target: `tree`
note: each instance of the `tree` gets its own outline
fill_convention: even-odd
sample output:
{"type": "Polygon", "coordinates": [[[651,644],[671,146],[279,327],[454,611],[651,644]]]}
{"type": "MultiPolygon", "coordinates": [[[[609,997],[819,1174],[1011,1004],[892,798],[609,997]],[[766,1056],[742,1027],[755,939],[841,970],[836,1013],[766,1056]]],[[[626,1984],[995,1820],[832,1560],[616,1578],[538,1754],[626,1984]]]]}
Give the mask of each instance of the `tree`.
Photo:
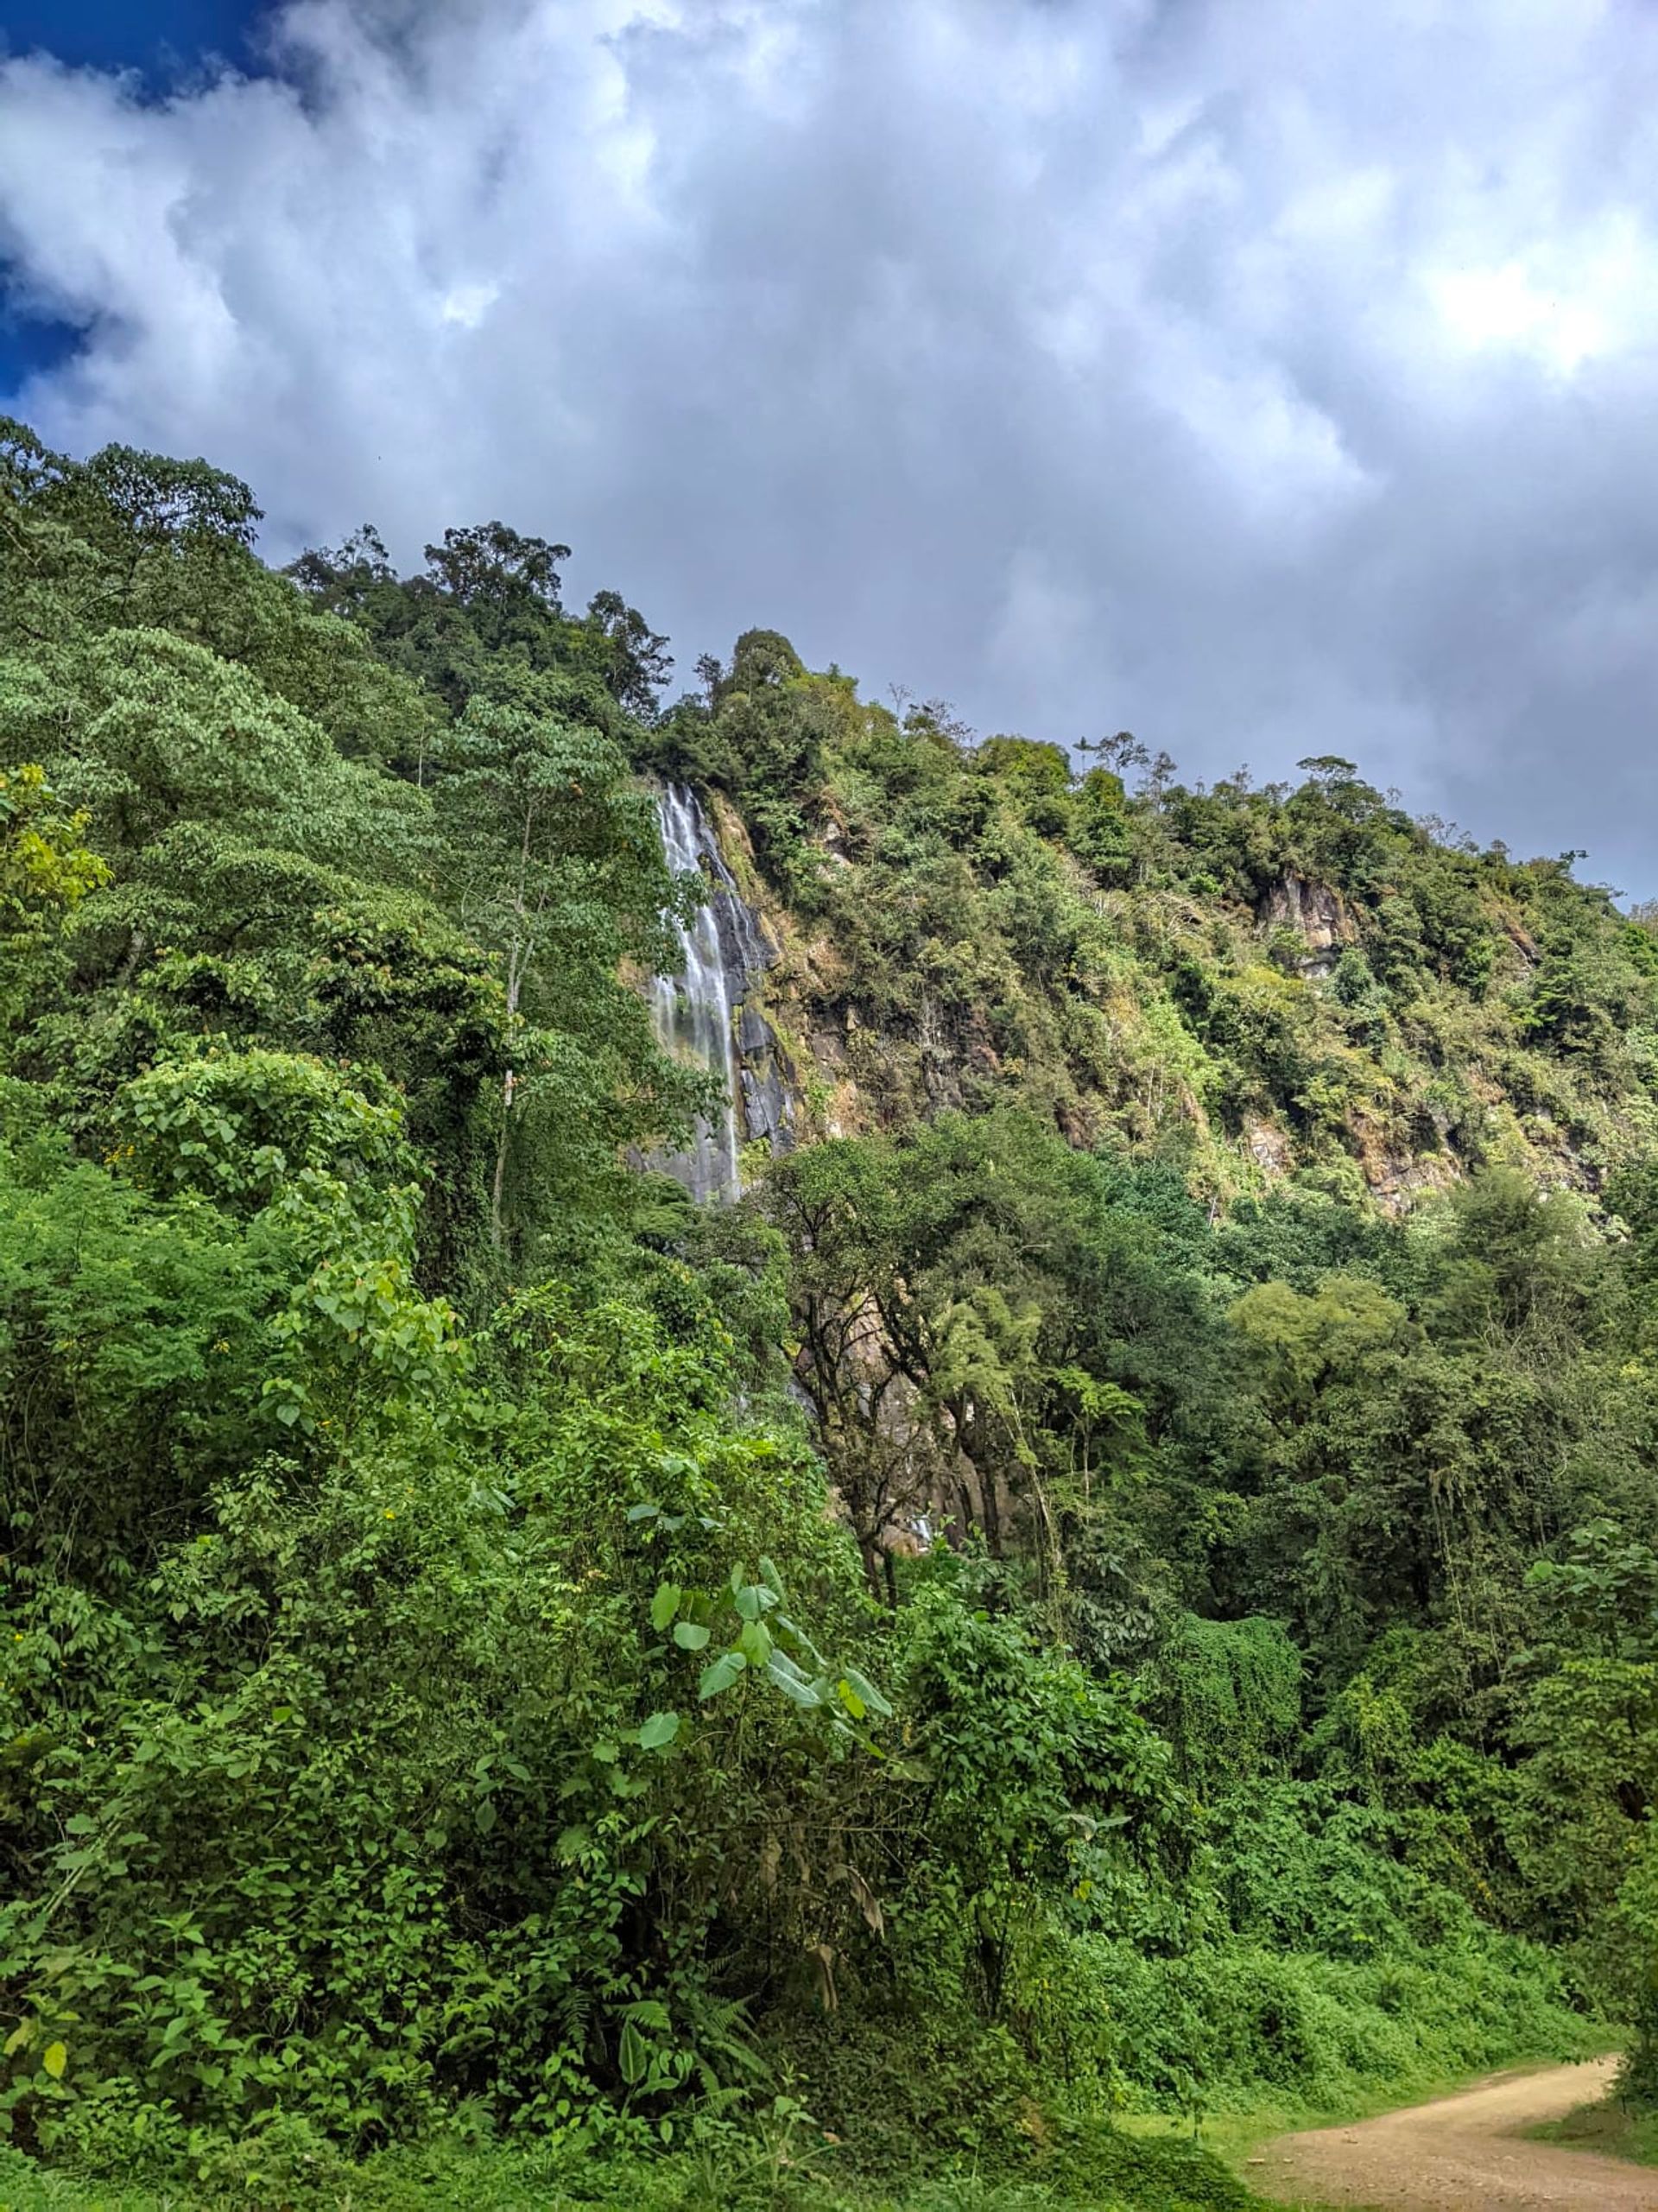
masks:
{"type": "Polygon", "coordinates": [[[501,954],[510,1061],[503,1076],[490,1205],[492,1240],[498,1251],[506,1245],[509,1170],[515,1131],[528,1108],[566,1155],[596,1163],[621,1140],[647,1137],[660,1110],[651,1097],[674,1097],[674,1076],[651,1042],[643,1001],[617,974],[623,958],[656,973],[670,961],[664,919],[687,895],[669,879],[650,802],[631,782],[622,751],[604,732],[560,712],[559,694],[527,684],[503,698],[473,697],[455,727],[435,798],[457,870],[457,908],[470,933],[501,954]],[[626,1087],[634,1105],[618,1112],[618,1094],[626,1087]]]}

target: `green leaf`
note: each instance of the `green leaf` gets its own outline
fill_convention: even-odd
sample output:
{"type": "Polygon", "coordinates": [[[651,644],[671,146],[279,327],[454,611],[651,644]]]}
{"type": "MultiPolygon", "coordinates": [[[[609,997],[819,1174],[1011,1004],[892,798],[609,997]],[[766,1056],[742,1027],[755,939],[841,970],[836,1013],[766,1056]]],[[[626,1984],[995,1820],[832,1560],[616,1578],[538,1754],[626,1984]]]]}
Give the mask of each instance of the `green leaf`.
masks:
{"type": "Polygon", "coordinates": [[[746,1621],[738,1638],[738,1648],[751,1667],[764,1667],[771,1657],[773,1648],[772,1638],[763,1621],[746,1621]]]}
{"type": "Polygon", "coordinates": [[[653,1628],[660,1632],[667,1629],[679,1610],[683,1593],[680,1586],[664,1581],[657,1589],[651,1602],[650,1617],[653,1628]]]}
{"type": "Polygon", "coordinates": [[[886,1698],[859,1670],[849,1666],[844,1671],[844,1679],[864,1707],[883,1718],[892,1718],[893,1708],[886,1698]]]}
{"type": "Polygon", "coordinates": [[[631,2021],[623,2022],[619,2044],[618,2063],[623,2078],[630,2087],[637,2085],[643,2078],[649,2064],[649,2047],[631,2021]]]}
{"type": "Polygon", "coordinates": [[[820,1670],[825,1669],[826,1664],[822,1653],[805,1632],[791,1619],[779,1613],[774,1626],[774,1633],[786,1634],[803,1649],[808,1657],[820,1670]]]}
{"type": "Polygon", "coordinates": [[[497,1811],[493,1799],[486,1797],[478,1802],[474,1816],[476,1828],[480,1835],[487,1835],[493,1830],[497,1822],[497,1811]]]}
{"type": "Polygon", "coordinates": [[[674,1628],[674,1640],[680,1648],[688,1651],[699,1651],[706,1646],[710,1639],[709,1627],[693,1622],[680,1621],[674,1628]]]}
{"type": "Polygon", "coordinates": [[[628,1524],[637,1524],[657,1516],[661,1509],[657,1505],[651,1503],[640,1503],[629,1508],[625,1517],[628,1524]]]}
{"type": "Polygon", "coordinates": [[[771,1559],[763,1554],[758,1560],[758,1573],[761,1580],[771,1591],[780,1604],[785,1600],[785,1591],[779,1571],[771,1559]]]}
{"type": "Polygon", "coordinates": [[[823,1691],[820,1686],[806,1678],[783,1653],[774,1651],[765,1670],[768,1679],[792,1702],[804,1709],[818,1708],[823,1702],[823,1691]]]}
{"type": "Polygon", "coordinates": [[[863,1721],[866,1714],[864,1702],[844,1676],[836,1683],[836,1692],[841,1702],[854,1720],[863,1721]]]}
{"type": "Polygon", "coordinates": [[[44,2069],[53,2080],[61,2080],[66,2067],[68,2053],[65,2045],[61,2041],[55,2041],[47,2046],[42,2056],[41,2063],[44,2069]]]}
{"type": "Polygon", "coordinates": [[[661,1749],[673,1742],[680,1733],[680,1719],[677,1712],[668,1710],[652,1714],[641,1727],[638,1738],[640,1747],[647,1751],[661,1749]]]}
{"type": "Polygon", "coordinates": [[[747,1660],[739,1650],[728,1650],[703,1670],[699,1687],[699,1699],[706,1700],[719,1694],[731,1686],[746,1669],[747,1660]]]}

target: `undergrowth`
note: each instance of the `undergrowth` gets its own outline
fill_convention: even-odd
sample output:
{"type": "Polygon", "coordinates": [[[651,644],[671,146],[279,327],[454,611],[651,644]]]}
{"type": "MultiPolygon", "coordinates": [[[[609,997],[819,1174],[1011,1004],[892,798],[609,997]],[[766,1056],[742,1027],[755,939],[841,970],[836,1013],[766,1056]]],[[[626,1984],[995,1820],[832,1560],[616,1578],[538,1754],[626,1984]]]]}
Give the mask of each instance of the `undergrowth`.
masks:
{"type": "Polygon", "coordinates": [[[1243,1944],[1201,1949],[1175,1960],[1145,1956],[1127,1943],[1081,1938],[1070,1946],[1065,1989],[1070,2020],[1055,2052],[1079,2085],[1101,2083],[1130,2109],[1237,2111],[1291,2101],[1308,2111],[1337,2110],[1384,2088],[1399,2099],[1448,2077],[1544,2056],[1574,2058],[1604,2045],[1605,2027],[1567,2006],[1556,1969],[1544,1954],[1521,1944],[1469,1943],[1432,1962],[1397,1955],[1354,1962],[1243,1944]]]}
{"type": "Polygon", "coordinates": [[[502,2147],[442,2138],[350,2166],[288,2141],[265,2155],[252,2145],[209,2161],[205,2177],[184,2186],[134,2187],[84,2181],[41,2168],[0,2145],[0,2212],[553,2212],[583,2207],[625,2207],[636,2212],[1036,2212],[1085,2203],[1094,2212],[1244,2212],[1257,2200],[1213,2157],[1193,2143],[1146,2141],[1104,2129],[1059,2127],[1043,2144],[1027,2144],[1022,2175],[959,2165],[893,2185],[858,2180],[838,2166],[832,2145],[717,2130],[679,2154],[606,2151],[579,2137],[555,2146],[502,2147]]]}

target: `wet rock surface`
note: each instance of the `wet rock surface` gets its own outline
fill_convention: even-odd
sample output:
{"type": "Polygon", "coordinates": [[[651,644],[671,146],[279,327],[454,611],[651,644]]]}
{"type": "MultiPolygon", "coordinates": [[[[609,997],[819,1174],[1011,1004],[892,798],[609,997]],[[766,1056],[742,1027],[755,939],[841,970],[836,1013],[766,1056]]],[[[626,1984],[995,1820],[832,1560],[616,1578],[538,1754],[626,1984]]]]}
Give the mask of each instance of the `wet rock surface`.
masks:
{"type": "Polygon", "coordinates": [[[676,1056],[699,1064],[722,1079],[725,1101],[718,1115],[699,1122],[689,1146],[651,1163],[685,1183],[699,1202],[735,1197],[740,1189],[743,1144],[763,1138],[775,1153],[788,1150],[794,1140],[795,1103],[786,1062],[762,1005],[763,982],[778,952],[740,891],[701,802],[689,787],[669,783],[659,794],[658,807],[666,857],[675,873],[700,872],[708,895],[693,919],[678,929],[681,964],[676,974],[653,979],[649,999],[658,1040],[676,1056]]]}

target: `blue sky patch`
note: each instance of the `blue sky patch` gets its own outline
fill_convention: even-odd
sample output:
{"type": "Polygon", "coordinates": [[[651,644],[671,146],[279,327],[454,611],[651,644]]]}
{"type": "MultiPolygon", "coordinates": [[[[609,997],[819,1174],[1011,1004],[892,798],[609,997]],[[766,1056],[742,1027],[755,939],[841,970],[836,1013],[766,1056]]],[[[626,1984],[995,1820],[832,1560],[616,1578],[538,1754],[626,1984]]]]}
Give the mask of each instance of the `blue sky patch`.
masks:
{"type": "Polygon", "coordinates": [[[72,66],[136,69],[158,90],[190,73],[207,57],[217,55],[245,68],[254,60],[247,34],[265,9],[261,0],[0,0],[0,48],[13,55],[43,49],[72,66]]]}
{"type": "MultiPolygon", "coordinates": [[[[269,0],[0,0],[0,59],[45,51],[69,66],[136,72],[150,92],[160,94],[193,77],[208,60],[219,60],[252,73],[259,59],[253,35],[259,19],[269,12],[269,0]]],[[[30,314],[8,295],[4,270],[0,269],[0,397],[16,395],[28,377],[54,369],[74,352],[82,334],[76,325],[30,314]]]]}
{"type": "Polygon", "coordinates": [[[3,277],[0,276],[0,400],[16,393],[28,377],[56,368],[74,352],[82,334],[75,326],[54,318],[42,318],[25,314],[13,308],[4,299],[3,277]]]}

